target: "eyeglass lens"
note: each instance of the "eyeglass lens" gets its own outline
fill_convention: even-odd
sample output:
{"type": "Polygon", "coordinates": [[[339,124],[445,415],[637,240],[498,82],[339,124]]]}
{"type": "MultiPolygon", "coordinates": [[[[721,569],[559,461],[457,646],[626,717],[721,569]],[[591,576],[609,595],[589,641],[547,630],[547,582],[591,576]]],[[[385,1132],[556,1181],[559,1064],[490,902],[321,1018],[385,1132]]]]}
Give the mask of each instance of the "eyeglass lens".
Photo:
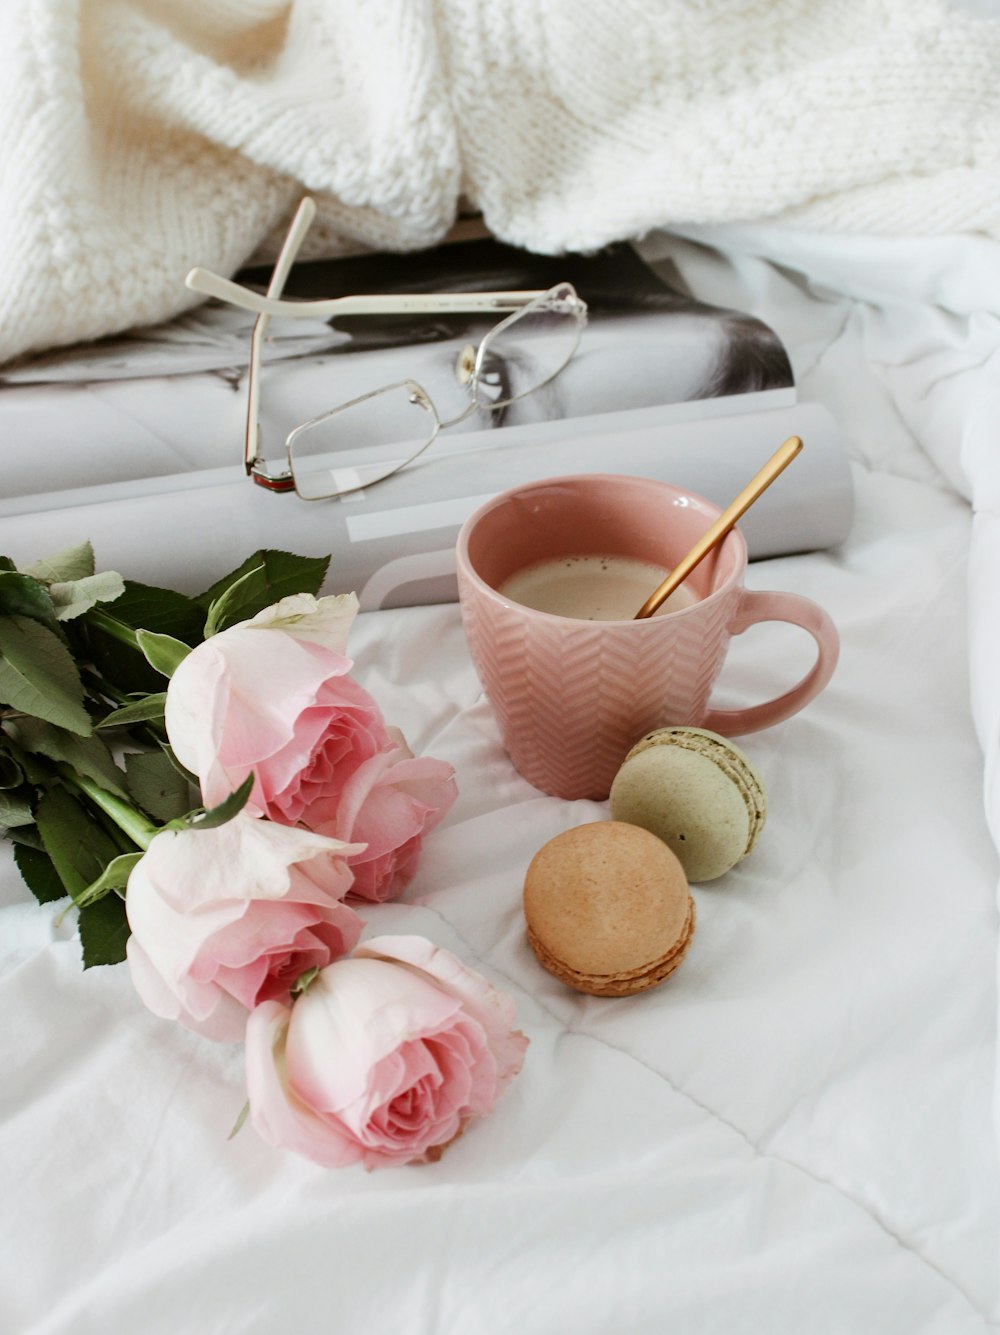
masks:
{"type": "Polygon", "coordinates": [[[288,437],[288,461],[298,494],[306,500],[323,499],[374,484],[406,465],[431,443],[437,433],[437,416],[421,390],[411,382],[404,382],[362,397],[301,425],[288,437]]]}
{"type": "Polygon", "coordinates": [[[582,328],[581,306],[572,289],[562,284],[502,322],[485,336],[478,352],[474,394],[478,407],[499,408],[524,397],[553,379],[567,364],[576,350],[582,328]]]}

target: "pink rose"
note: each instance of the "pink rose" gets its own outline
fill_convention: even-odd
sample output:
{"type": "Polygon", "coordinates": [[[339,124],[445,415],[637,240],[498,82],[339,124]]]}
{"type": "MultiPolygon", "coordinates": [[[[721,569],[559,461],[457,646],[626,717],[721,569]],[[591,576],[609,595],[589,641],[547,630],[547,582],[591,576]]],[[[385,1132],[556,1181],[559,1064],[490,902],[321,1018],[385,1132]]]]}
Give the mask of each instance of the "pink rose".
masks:
{"type": "Polygon", "coordinates": [[[242,1039],[247,1013],[263,1001],[288,1000],[291,987],[301,975],[349,952],[360,936],[362,921],[342,900],[353,878],[345,859],[359,848],[303,830],[277,825],[242,814],[214,829],[159,832],[129,877],[125,908],[132,933],[126,949],[132,980],[143,1001],[156,1015],[177,1020],[208,1038],[223,1042],[242,1039]]]}
{"type": "Polygon", "coordinates": [[[321,831],[341,839],[367,844],[366,849],[350,858],[354,877],[350,897],[378,902],[397,897],[414,875],[424,836],[445,817],[457,794],[452,766],[432,758],[413,758],[407,747],[388,753],[382,752],[360,765],[344,786],[334,820],[323,826],[321,831]]]}
{"type": "Polygon", "coordinates": [[[252,1012],[245,1036],[250,1119],[267,1142],[293,1150],[329,1168],[361,1161],[367,1167],[435,1160],[473,1118],[485,1116],[522,1065],[527,1039],[514,1029],[513,1002],[448,952],[417,936],[384,936],[357,947],[352,956],[327,966],[290,1008],[269,1000],[252,1012]]]}
{"type": "Polygon", "coordinates": [[[366,851],[351,858],[354,896],[376,902],[397,896],[413,877],[424,837],[445,815],[457,796],[452,766],[431,758],[414,759],[398,729],[387,727],[376,701],[348,675],[352,663],[342,652],[357,603],[353,596],[317,600],[306,594],[281,600],[251,620],[213,636],[190,652],[174,673],[167,690],[166,727],[177,758],[199,777],[204,802],[214,806],[253,772],[255,780],[247,810],[282,824],[299,824],[332,837],[368,844],[366,851]]]}
{"type": "Polygon", "coordinates": [[[217,805],[253,771],[256,780],[246,810],[284,824],[304,823],[314,830],[334,819],[341,791],[359,765],[394,745],[376,701],[348,675],[352,664],[342,651],[356,600],[298,595],[283,600],[251,620],[216,634],[192,650],[174,672],[167,691],[166,726],[170,742],[181,763],[198,776],[205,804],[217,805]],[[330,617],[325,604],[336,604],[338,615],[330,617]]]}

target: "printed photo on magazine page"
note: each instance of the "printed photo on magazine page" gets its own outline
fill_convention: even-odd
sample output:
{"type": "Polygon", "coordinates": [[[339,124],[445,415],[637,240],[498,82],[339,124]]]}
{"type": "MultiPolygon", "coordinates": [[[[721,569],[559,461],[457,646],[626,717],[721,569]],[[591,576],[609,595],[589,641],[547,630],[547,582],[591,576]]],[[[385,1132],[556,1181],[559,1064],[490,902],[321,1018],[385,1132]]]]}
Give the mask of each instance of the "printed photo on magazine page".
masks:
{"type": "MultiPolygon", "coordinates": [[[[427,391],[443,424],[458,417],[462,434],[673,404],[663,420],[686,420],[790,405],[796,397],[787,353],[773,331],[754,316],[701,303],[646,264],[626,243],[590,256],[536,256],[486,238],[452,243],[408,255],[366,254],[294,264],[284,289],[289,298],[331,298],[345,295],[543,289],[569,281],[587,304],[587,319],[575,352],[555,377],[505,407],[465,414],[470,399],[455,370],[456,360],[504,314],[372,315],[271,320],[261,360],[261,430],[266,454],[281,453],[287,434],[300,423],[384,385],[413,379],[427,391]]],[[[239,463],[253,314],[210,300],[168,323],[22,360],[0,371],[2,425],[33,440],[33,456],[7,480],[10,495],[40,492],[39,476],[61,477],[68,486],[156,477],[239,463]],[[81,451],[86,451],[86,472],[80,472],[81,451]]],[[[506,344],[495,365],[498,395],[504,396],[504,377],[531,378],[534,347],[506,344]]],[[[271,272],[266,266],[242,271],[236,281],[264,291],[271,272]]]]}

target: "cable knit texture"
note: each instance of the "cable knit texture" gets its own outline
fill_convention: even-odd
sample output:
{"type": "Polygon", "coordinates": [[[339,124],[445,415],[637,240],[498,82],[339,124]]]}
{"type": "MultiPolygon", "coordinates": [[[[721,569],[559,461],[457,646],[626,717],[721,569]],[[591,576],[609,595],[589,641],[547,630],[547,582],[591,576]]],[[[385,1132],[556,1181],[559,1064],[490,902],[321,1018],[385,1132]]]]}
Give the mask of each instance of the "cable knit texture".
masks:
{"type": "Polygon", "coordinates": [[[164,319],[194,302],[182,279],[195,262],[229,273],[249,258],[268,254],[302,192],[313,192],[321,208],[308,253],[336,253],[350,247],[417,249],[441,239],[463,194],[500,238],[539,251],[585,250],[662,225],[773,218],[800,226],[912,234],[976,230],[1000,235],[1000,19],[976,17],[939,0],[409,0],[8,0],[0,15],[0,359],[164,319]]]}

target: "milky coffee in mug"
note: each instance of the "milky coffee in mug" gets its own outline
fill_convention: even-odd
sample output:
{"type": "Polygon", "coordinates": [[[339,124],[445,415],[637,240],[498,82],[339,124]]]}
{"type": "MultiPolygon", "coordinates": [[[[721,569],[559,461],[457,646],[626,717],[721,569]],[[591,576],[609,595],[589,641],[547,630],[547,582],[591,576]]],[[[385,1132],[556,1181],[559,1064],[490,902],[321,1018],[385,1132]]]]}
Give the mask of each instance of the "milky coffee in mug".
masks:
{"type": "MultiPolygon", "coordinates": [[[[690,491],[653,480],[608,473],[549,478],[503,492],[477,509],[461,527],[457,549],[459,596],[470,654],[497,719],[503,742],[519,772],[540,790],[562,797],[604,799],[629,748],[656,727],[689,724],[735,737],[776,723],[798,711],[825,687],[836,665],[839,638],[830,617],[813,601],[790,593],[753,591],[743,587],[748,551],[738,527],[687,577],[683,605],[639,621],[633,617],[647,597],[720,515],[719,507],[690,491]],[[790,622],[808,630],[818,646],[815,665],[797,685],[765,703],[737,710],[712,709],[709,698],[732,636],[765,619],[790,622]],[[634,608],[616,619],[599,619],[601,564],[611,558],[627,576],[644,564],[653,574],[634,608]],[[562,589],[560,614],[525,604],[560,566],[575,577],[576,591],[562,589]]],[[[611,613],[631,608],[641,572],[611,613]]]]}
{"type": "MultiPolygon", "coordinates": [[[[606,553],[570,554],[544,560],[517,571],[504,582],[499,591],[512,600],[535,610],[575,619],[604,621],[621,620],[632,618],[669,572],[661,566],[630,557],[606,553]]],[[[691,604],[697,597],[683,584],[665,600],[654,615],[665,614],[691,604]]]]}

